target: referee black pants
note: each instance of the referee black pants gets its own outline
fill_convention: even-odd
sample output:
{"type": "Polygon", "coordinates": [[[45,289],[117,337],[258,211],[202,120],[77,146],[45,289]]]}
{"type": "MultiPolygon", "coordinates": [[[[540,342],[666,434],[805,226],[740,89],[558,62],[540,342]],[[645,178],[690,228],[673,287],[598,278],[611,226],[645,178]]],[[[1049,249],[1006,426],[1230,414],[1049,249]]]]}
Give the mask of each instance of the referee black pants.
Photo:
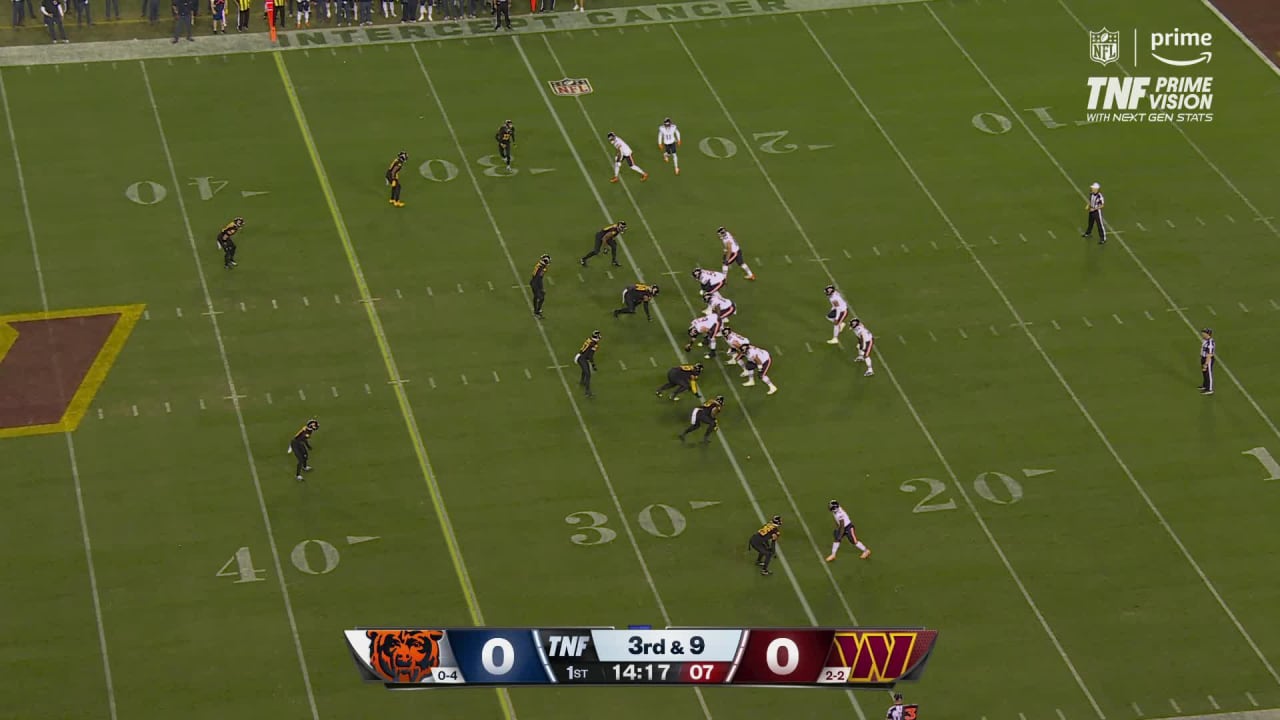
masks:
{"type": "Polygon", "coordinates": [[[509,12],[510,5],[508,0],[497,0],[494,4],[495,30],[504,25],[507,29],[511,29],[511,24],[509,12]]]}
{"type": "Polygon", "coordinates": [[[771,562],[775,554],[775,550],[773,546],[769,541],[759,534],[755,532],[751,537],[749,541],[749,548],[756,551],[758,555],[756,563],[764,570],[768,570],[769,563],[771,562]]]}
{"type": "Polygon", "coordinates": [[[1214,391],[1213,372],[1215,358],[1210,358],[1206,359],[1202,357],[1200,360],[1202,371],[1202,383],[1200,390],[1206,393],[1211,393],[1214,391]]]}
{"type": "Polygon", "coordinates": [[[1106,243],[1106,231],[1102,217],[1101,210],[1091,210],[1088,214],[1088,220],[1087,227],[1084,234],[1087,237],[1091,235],[1096,224],[1099,235],[1099,243],[1106,243]]]}

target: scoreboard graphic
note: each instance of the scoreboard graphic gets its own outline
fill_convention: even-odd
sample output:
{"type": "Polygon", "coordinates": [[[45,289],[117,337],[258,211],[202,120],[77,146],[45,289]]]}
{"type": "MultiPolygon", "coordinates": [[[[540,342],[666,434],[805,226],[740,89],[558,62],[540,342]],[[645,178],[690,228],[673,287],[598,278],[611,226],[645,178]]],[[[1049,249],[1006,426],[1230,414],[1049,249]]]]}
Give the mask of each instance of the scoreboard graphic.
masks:
{"type": "Polygon", "coordinates": [[[650,628],[646,626],[623,629],[611,627],[561,628],[366,628],[345,631],[345,638],[364,679],[391,687],[422,689],[443,686],[514,686],[559,684],[624,685],[730,685],[784,687],[891,688],[898,682],[918,680],[937,639],[937,631],[920,628],[736,628],[650,628]]]}

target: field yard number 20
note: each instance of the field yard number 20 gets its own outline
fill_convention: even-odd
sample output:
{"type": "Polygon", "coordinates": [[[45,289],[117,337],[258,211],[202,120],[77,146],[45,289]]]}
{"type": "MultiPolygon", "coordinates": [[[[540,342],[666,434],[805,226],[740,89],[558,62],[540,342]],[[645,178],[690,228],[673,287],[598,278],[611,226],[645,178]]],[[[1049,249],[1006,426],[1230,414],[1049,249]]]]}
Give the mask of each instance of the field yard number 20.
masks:
{"type": "MultiPolygon", "coordinates": [[[[1008,505],[1019,502],[1023,497],[1023,488],[1017,480],[1006,474],[998,472],[984,472],[976,477],[972,484],[974,491],[983,499],[993,504],[1008,505]]],[[[947,492],[947,485],[944,481],[934,478],[921,477],[909,479],[901,484],[899,489],[906,493],[913,493],[927,489],[927,495],[913,508],[913,513],[922,513],[956,509],[957,505],[953,498],[940,502],[930,502],[947,492]]]]}

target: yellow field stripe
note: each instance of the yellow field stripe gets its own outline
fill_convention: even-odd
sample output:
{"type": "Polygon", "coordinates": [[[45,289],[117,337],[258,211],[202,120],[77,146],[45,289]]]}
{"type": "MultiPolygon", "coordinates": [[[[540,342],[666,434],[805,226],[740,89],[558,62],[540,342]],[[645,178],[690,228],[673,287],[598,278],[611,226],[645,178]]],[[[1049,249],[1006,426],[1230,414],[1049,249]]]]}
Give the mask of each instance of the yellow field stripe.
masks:
{"type": "Polygon", "coordinates": [[[0,361],[4,356],[18,336],[9,323],[118,314],[118,319],[70,401],[59,422],[53,423],[6,428],[0,428],[0,437],[18,437],[61,432],[71,432],[77,429],[84,416],[145,308],[144,304],[125,305],[52,311],[0,316],[0,361]]]}
{"type": "MultiPolygon", "coordinates": [[[[281,54],[277,51],[273,56],[292,109],[343,247],[398,402],[438,519],[441,524],[447,548],[473,622],[478,626],[484,626],[483,616],[476,599],[474,590],[460,552],[448,514],[400,375],[362,270],[348,230],[339,207],[287,67],[281,54]]],[[[514,712],[509,695],[504,687],[496,690],[505,719],[512,720],[514,712]]]]}

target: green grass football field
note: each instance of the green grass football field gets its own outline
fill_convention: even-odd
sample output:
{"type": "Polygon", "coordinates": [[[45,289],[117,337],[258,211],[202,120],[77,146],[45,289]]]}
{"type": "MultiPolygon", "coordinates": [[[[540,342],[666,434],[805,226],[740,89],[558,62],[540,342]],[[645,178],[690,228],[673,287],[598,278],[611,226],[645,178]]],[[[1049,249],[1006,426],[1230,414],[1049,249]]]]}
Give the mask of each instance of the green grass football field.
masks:
{"type": "Polygon", "coordinates": [[[645,688],[446,689],[400,694],[361,682],[340,632],[359,626],[545,625],[928,626],[941,634],[922,681],[900,687],[927,717],[999,720],[1130,720],[1280,707],[1280,476],[1280,289],[1277,284],[1280,77],[1199,1],[955,0],[492,38],[2,68],[6,132],[0,132],[0,315],[145,303],[145,309],[75,432],[0,438],[0,534],[6,570],[0,596],[0,716],[14,718],[611,718],[880,717],[889,699],[883,691],[645,688]],[[1179,70],[1120,60],[1134,74],[1214,75],[1214,121],[1197,125],[1085,123],[1088,76],[1123,74],[1089,61],[1086,31],[1104,26],[1213,32],[1213,65],[1179,70]],[[689,270],[719,264],[718,225],[738,236],[757,281],[732,268],[725,293],[739,305],[733,326],[773,353],[773,397],[709,361],[703,393],[728,397],[718,437],[707,447],[675,440],[692,406],[653,398],[667,368],[685,361],[686,324],[702,307],[689,270]],[[874,377],[864,377],[848,333],[832,348],[823,287],[834,281],[876,336],[874,377]],[[746,537],[771,514],[784,515],[783,558],[762,578],[745,550],[746,537]],[[828,566],[831,497],[848,507],[874,557],[865,563],[848,547],[828,566]],[[1101,182],[1113,233],[1105,247],[1081,238],[1085,187],[1101,182]],[[620,263],[577,266],[599,225],[627,220],[620,263]],[[609,317],[623,286],[641,279],[663,285],[653,316],[609,317]],[[592,401],[579,393],[573,354],[594,328],[604,332],[592,401]],[[612,184],[607,131],[627,139],[650,178],[612,184]],[[1220,355],[1215,396],[1198,395],[1198,328],[1214,327],[1220,355]],[[321,420],[306,483],[295,482],[288,439],[308,417],[321,420]],[[531,318],[526,275],[542,252],[553,256],[544,321],[531,318]],[[668,115],[683,131],[679,177],[659,157],[655,128],[668,115]],[[224,271],[213,235],[235,215],[245,217],[235,271],[224,271]],[[517,123],[516,172],[496,170],[493,131],[507,117],[517,123]],[[389,206],[381,174],[403,148],[404,209],[389,206]],[[595,92],[577,99],[550,95],[549,80],[588,78],[595,92]]]}

